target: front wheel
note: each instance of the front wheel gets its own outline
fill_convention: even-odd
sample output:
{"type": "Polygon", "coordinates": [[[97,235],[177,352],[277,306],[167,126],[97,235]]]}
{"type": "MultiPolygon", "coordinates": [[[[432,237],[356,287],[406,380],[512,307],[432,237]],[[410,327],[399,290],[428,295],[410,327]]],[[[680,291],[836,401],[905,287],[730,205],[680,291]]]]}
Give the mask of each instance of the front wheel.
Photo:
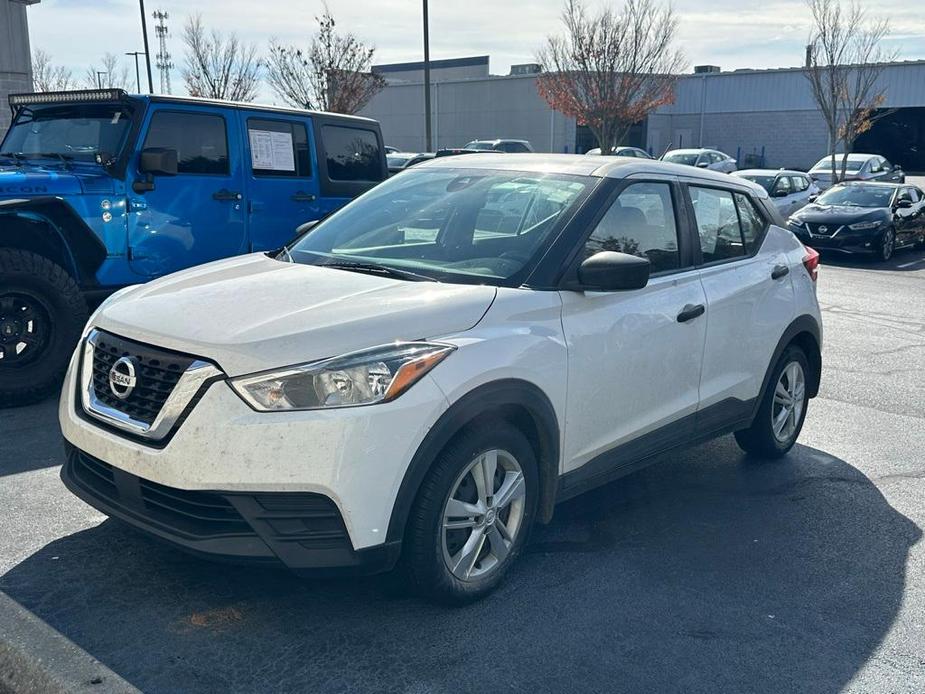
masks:
{"type": "Polygon", "coordinates": [[[411,581],[419,591],[440,602],[461,604],[481,598],[497,587],[524,546],[536,511],[538,488],[536,457],[530,444],[519,430],[507,423],[483,421],[471,426],[449,443],[438,456],[418,495],[410,518],[403,561],[411,581]]]}
{"type": "Polygon", "coordinates": [[[48,396],[60,383],[87,317],[87,307],[76,283],[65,270],[45,257],[18,249],[0,248],[0,407],[29,404],[48,396]]]}
{"type": "Polygon", "coordinates": [[[736,441],[744,451],[757,457],[774,458],[783,456],[791,449],[800,434],[807,411],[808,397],[806,386],[809,369],[808,361],[802,349],[796,346],[790,346],[784,351],[773,371],[754,421],[748,429],[735,432],[736,441]]]}
{"type": "Polygon", "coordinates": [[[888,261],[892,256],[895,249],[895,231],[890,227],[885,230],[881,236],[880,239],[877,251],[877,257],[882,261],[888,261]]]}

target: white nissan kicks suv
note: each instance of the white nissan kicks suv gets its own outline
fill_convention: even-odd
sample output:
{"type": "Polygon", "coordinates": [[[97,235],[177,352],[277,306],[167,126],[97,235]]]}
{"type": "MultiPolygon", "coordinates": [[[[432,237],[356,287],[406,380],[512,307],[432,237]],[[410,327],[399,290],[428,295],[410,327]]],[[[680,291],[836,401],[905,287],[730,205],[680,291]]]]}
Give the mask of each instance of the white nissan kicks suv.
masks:
{"type": "Polygon", "coordinates": [[[742,448],[757,456],[781,456],[793,446],[820,380],[821,325],[814,284],[818,256],[786,229],[763,189],[741,178],[641,159],[528,154],[505,157],[482,155],[432,160],[377,186],[280,250],[211,263],[116,293],[93,314],[71,363],[60,403],[60,420],[68,451],[62,479],[75,494],[105,513],[192,552],[234,560],[280,563],[301,572],[390,570],[399,561],[419,590],[439,599],[460,603],[494,589],[522,550],[533,522],[549,522],[557,502],[631,472],[669,449],[733,432],[742,448]]]}

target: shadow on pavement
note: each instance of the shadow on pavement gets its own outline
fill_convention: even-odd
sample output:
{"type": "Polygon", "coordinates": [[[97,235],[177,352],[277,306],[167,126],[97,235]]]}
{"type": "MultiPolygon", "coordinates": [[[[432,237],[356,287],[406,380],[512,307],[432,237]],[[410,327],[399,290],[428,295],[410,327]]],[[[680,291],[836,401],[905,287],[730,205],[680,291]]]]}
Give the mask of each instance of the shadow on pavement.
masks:
{"type": "Polygon", "coordinates": [[[0,409],[0,477],[62,464],[62,440],[57,418],[57,410],[58,395],[37,404],[28,406],[0,409]]]}
{"type": "Polygon", "coordinates": [[[144,691],[488,692],[515,691],[699,692],[734,691],[839,692],[869,659],[897,616],[903,594],[907,554],[922,532],[891,507],[871,481],[849,464],[822,451],[800,446],[783,461],[759,464],[743,457],[729,437],[674,456],[661,464],[561,505],[551,526],[537,528],[527,552],[506,584],[486,601],[461,609],[441,609],[406,595],[395,576],[335,581],[305,581],[283,571],[234,568],[198,560],[153,542],[114,521],[55,541],[0,578],[1,589],[144,691]]]}
{"type": "Polygon", "coordinates": [[[854,267],[873,270],[903,272],[919,270],[925,270],[925,250],[906,248],[896,251],[889,261],[881,261],[874,256],[852,255],[829,251],[821,250],[821,260],[824,265],[849,268],[854,267]]]}

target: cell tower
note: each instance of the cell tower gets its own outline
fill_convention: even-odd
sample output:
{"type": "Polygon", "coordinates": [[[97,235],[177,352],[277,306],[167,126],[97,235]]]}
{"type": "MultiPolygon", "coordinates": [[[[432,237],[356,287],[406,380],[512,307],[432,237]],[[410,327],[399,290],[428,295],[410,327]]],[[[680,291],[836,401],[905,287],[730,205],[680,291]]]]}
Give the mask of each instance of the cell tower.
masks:
{"type": "Polygon", "coordinates": [[[169,33],[167,25],[168,13],[157,10],[152,15],[157,22],[155,26],[155,32],[158,40],[159,50],[155,57],[156,59],[156,66],[160,75],[160,93],[165,94],[171,94],[170,77],[170,70],[175,66],[170,60],[170,55],[167,49],[166,43],[169,33]]]}

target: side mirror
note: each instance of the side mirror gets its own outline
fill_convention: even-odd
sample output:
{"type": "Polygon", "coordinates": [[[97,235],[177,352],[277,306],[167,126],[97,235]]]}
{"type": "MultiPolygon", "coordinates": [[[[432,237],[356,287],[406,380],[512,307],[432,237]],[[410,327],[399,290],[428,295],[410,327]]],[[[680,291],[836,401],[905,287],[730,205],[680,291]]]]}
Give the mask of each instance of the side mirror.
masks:
{"type": "Polygon", "coordinates": [[[896,206],[897,209],[906,208],[911,208],[913,205],[912,201],[907,199],[901,199],[897,201],[896,206]]]}
{"type": "Polygon", "coordinates": [[[708,168],[709,164],[710,163],[703,161],[701,161],[696,163],[696,167],[699,168],[708,168]]]}
{"type": "Polygon", "coordinates": [[[178,153],[176,149],[158,148],[145,148],[141,153],[139,167],[141,172],[154,175],[164,175],[173,176],[177,175],[178,169],[178,153]]]}
{"type": "Polygon", "coordinates": [[[616,291],[640,289],[646,286],[649,278],[651,264],[648,259],[620,252],[606,251],[601,251],[583,261],[578,269],[578,278],[582,288],[591,291],[616,291]]]}
{"type": "Polygon", "coordinates": [[[893,171],[901,171],[902,169],[902,168],[899,164],[895,164],[892,168],[893,171]]]}
{"type": "Polygon", "coordinates": [[[790,192],[782,189],[775,189],[773,193],[772,192],[772,197],[779,198],[786,197],[790,192]]]}
{"type": "Polygon", "coordinates": [[[808,201],[811,202],[811,203],[816,201],[819,196],[817,195],[819,194],[812,194],[808,197],[808,201]]]}

